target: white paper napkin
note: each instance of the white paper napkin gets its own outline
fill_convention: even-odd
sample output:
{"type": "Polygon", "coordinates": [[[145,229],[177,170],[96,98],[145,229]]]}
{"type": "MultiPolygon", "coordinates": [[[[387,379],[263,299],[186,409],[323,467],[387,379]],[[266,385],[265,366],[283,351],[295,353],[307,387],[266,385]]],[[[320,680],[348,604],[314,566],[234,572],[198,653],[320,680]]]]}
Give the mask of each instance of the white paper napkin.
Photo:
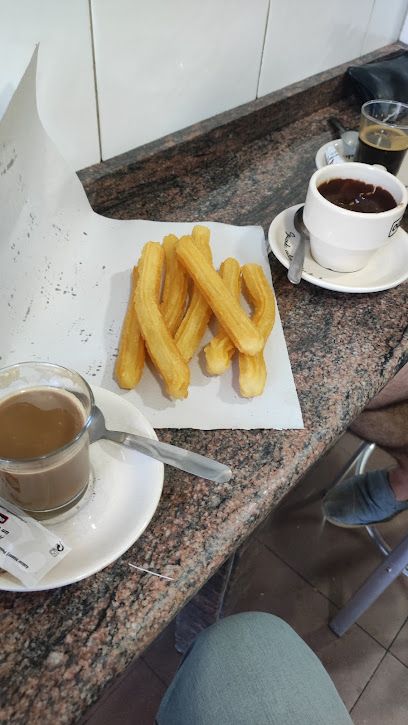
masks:
{"type": "MultiPolygon", "coordinates": [[[[171,401],[163,393],[159,379],[147,364],[140,384],[135,391],[120,391],[112,377],[119,336],[130,288],[130,270],[137,261],[143,245],[148,240],[160,240],[167,233],[187,234],[196,222],[210,226],[214,261],[217,266],[228,256],[235,256],[241,263],[254,262],[262,265],[270,280],[270,272],[262,227],[237,227],[198,220],[188,223],[114,220],[97,215],[90,207],[82,186],[73,170],[69,168],[42,127],[36,108],[36,57],[35,53],[0,125],[0,277],[1,311],[0,366],[26,360],[47,360],[76,369],[90,381],[127,397],[143,412],[154,427],[214,429],[219,428],[302,428],[303,422],[279,315],[265,350],[268,373],[267,387],[261,397],[248,400],[239,397],[235,364],[221,377],[208,377],[202,369],[202,354],[197,355],[191,364],[191,383],[189,397],[183,401],[171,401]]],[[[209,331],[202,345],[212,337],[209,331]]]]}

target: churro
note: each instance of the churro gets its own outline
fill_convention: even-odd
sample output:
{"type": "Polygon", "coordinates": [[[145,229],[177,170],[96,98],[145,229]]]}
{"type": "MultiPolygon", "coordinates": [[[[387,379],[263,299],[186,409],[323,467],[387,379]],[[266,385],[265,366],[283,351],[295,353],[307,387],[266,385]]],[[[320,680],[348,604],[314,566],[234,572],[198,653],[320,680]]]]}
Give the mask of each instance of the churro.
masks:
{"type": "Polygon", "coordinates": [[[136,288],[135,301],[137,317],[144,340],[151,359],[158,370],[164,381],[169,395],[174,398],[183,398],[187,396],[190,377],[190,370],[181,355],[164,321],[159,306],[159,299],[164,258],[164,249],[158,242],[148,242],[144,246],[139,264],[139,276],[136,288]]]}
{"type": "MultiPolygon", "coordinates": [[[[184,360],[188,363],[197,349],[206,330],[212,312],[210,307],[197,286],[194,284],[190,302],[184,317],[175,335],[175,341],[180,352],[184,360]]],[[[207,260],[209,264],[212,264],[212,255],[209,240],[210,236],[210,232],[208,228],[197,224],[193,229],[191,237],[182,237],[183,240],[192,245],[191,253],[195,253],[196,250],[200,251],[207,260]]]]}
{"type": "Polygon", "coordinates": [[[176,254],[176,247],[178,239],[175,235],[169,234],[163,238],[163,246],[165,254],[165,276],[162,297],[162,301],[160,309],[164,320],[170,332],[173,336],[179,325],[183,316],[185,307],[188,285],[188,279],[185,270],[179,261],[176,254]]]}
{"type": "Polygon", "coordinates": [[[143,371],[145,355],[145,347],[136,313],[134,301],[138,275],[137,267],[133,267],[132,278],[131,291],[125,317],[122,328],[117,360],[115,366],[115,377],[120,387],[126,389],[131,389],[137,386],[140,380],[143,371]]]}
{"type": "Polygon", "coordinates": [[[230,292],[212,265],[198,249],[194,249],[192,243],[185,239],[181,239],[177,246],[177,255],[185,267],[211,308],[223,328],[239,351],[249,355],[254,355],[263,348],[263,339],[261,335],[230,292]]]}
{"type": "MultiPolygon", "coordinates": [[[[273,292],[260,265],[252,264],[246,264],[241,268],[247,294],[254,307],[253,322],[262,337],[265,344],[273,327],[275,319],[275,300],[273,292]]],[[[252,357],[241,353],[239,355],[239,383],[241,396],[249,398],[261,395],[264,389],[267,375],[266,366],[262,350],[252,357]]]]}
{"type": "MultiPolygon", "coordinates": [[[[217,333],[204,349],[206,361],[206,368],[209,375],[220,375],[226,371],[229,366],[235,351],[235,346],[223,328],[220,325],[217,333]]],[[[228,258],[222,262],[219,272],[223,281],[238,302],[240,298],[240,264],[235,258],[228,258]]]]}

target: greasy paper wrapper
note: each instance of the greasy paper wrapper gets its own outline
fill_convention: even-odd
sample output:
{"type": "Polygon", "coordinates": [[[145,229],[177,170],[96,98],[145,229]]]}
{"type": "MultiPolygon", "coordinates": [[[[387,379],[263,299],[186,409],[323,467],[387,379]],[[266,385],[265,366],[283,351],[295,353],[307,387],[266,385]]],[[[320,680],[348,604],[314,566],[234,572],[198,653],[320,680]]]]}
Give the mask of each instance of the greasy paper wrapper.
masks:
{"type": "MultiPolygon", "coordinates": [[[[188,400],[172,401],[164,394],[161,383],[150,363],[146,364],[141,382],[135,391],[121,391],[112,378],[119,337],[130,289],[131,269],[138,259],[144,242],[161,239],[170,232],[178,236],[189,233],[195,223],[207,224],[211,231],[211,242],[216,268],[228,256],[236,257],[241,264],[252,262],[262,265],[267,278],[271,281],[263,230],[259,227],[237,227],[199,220],[187,223],[108,219],[92,212],[79,179],[61,157],[41,125],[36,106],[36,71],[37,57],[35,53],[0,125],[0,193],[2,201],[0,220],[0,271],[1,317],[0,366],[27,360],[45,360],[76,369],[89,381],[125,396],[134,403],[155,428],[193,428],[206,429],[229,428],[302,428],[303,423],[279,315],[265,349],[268,378],[263,396],[248,400],[239,396],[237,362],[221,377],[206,376],[202,351],[191,362],[191,382],[188,400]]],[[[208,330],[200,349],[212,338],[208,330]]]]}

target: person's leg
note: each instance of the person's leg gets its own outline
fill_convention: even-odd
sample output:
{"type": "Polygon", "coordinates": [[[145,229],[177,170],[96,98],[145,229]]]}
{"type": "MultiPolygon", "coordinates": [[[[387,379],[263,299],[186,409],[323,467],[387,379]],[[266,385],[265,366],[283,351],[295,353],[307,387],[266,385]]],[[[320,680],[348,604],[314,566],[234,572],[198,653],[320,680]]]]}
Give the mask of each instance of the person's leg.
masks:
{"type": "Polygon", "coordinates": [[[377,444],[391,455],[397,461],[397,466],[389,472],[388,477],[389,482],[397,500],[402,501],[408,500],[408,380],[405,392],[406,401],[392,404],[384,408],[380,408],[363,412],[350,427],[352,431],[364,439],[377,444]]]}
{"type": "Polygon", "coordinates": [[[364,410],[380,409],[395,403],[406,401],[408,397],[408,361],[368,404],[364,410]]]}
{"type": "Polygon", "coordinates": [[[282,620],[270,614],[253,612],[230,616],[200,633],[185,658],[163,698],[156,720],[158,725],[352,725],[352,721],[329,676],[316,656],[294,631],[282,620]]]}
{"type": "Polygon", "coordinates": [[[342,526],[361,526],[386,520],[408,508],[408,363],[399,372],[395,377],[376,397],[350,427],[352,431],[365,440],[375,443],[388,452],[396,461],[397,465],[394,469],[370,472],[347,479],[327,493],[323,501],[323,512],[326,519],[331,523],[342,526]]]}
{"type": "Polygon", "coordinates": [[[397,501],[402,502],[408,501],[408,446],[406,449],[394,451],[389,450],[396,460],[398,464],[398,466],[390,471],[388,475],[390,485],[397,501]]]}

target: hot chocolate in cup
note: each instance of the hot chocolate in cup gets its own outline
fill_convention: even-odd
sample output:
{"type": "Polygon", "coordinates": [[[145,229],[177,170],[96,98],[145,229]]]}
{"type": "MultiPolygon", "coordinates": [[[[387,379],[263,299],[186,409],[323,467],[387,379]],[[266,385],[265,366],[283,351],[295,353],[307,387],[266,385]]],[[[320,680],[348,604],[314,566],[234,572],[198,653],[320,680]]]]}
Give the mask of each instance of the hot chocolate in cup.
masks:
{"type": "Polygon", "coordinates": [[[89,445],[89,428],[92,418],[94,401],[92,392],[85,380],[77,373],[66,368],[48,363],[27,362],[0,369],[0,481],[3,494],[22,508],[31,512],[50,512],[72,505],[81,497],[87,487],[90,476],[89,445]]]}
{"type": "Polygon", "coordinates": [[[408,200],[407,189],[396,177],[381,168],[360,163],[351,162],[332,166],[326,166],[316,171],[310,179],[304,209],[303,218],[310,235],[311,254],[318,264],[326,268],[340,272],[353,272],[365,267],[373,254],[377,249],[391,242],[403,216],[408,200]],[[342,204],[341,195],[344,189],[345,206],[340,206],[324,196],[330,187],[334,187],[335,192],[340,190],[340,197],[330,196],[342,204]],[[371,200],[378,197],[378,204],[368,205],[369,211],[361,211],[361,200],[366,198],[371,200]],[[356,199],[356,203],[350,202],[352,189],[363,191],[356,199]],[[389,194],[393,198],[390,203],[383,203],[385,198],[389,202],[389,194]]]}

